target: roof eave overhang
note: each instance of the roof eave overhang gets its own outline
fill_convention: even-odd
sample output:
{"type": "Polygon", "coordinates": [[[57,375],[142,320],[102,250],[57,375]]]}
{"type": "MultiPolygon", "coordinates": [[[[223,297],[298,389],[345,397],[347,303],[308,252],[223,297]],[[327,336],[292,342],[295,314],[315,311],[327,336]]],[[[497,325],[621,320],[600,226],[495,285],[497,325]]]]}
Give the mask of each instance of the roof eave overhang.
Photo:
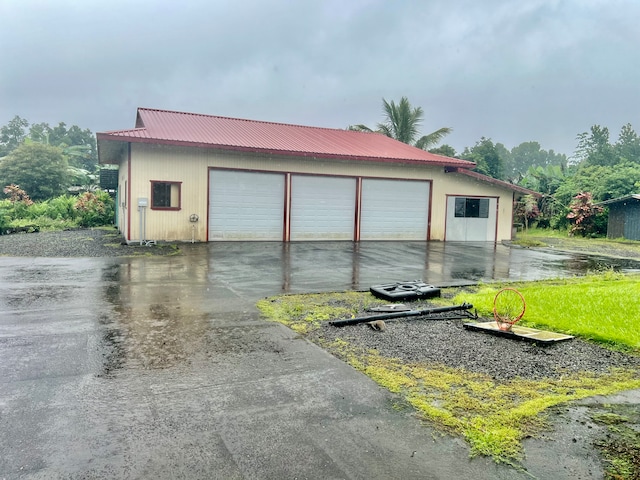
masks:
{"type": "Polygon", "coordinates": [[[96,134],[97,142],[98,164],[105,165],[119,165],[122,155],[129,140],[123,139],[118,139],[98,133],[96,134]]]}
{"type": "Polygon", "coordinates": [[[457,173],[465,175],[480,181],[488,183],[525,195],[532,195],[540,199],[543,195],[538,192],[491,177],[468,169],[462,169],[455,167],[445,167],[445,173],[457,173]]]}
{"type": "Polygon", "coordinates": [[[628,201],[636,200],[640,201],[640,194],[633,194],[624,197],[620,197],[615,199],[612,199],[597,203],[597,204],[594,205],[604,206],[628,201]]]}
{"type": "Polygon", "coordinates": [[[172,140],[136,137],[107,133],[97,133],[98,144],[101,141],[136,143],[186,147],[201,148],[272,155],[314,158],[321,158],[337,160],[349,160],[421,165],[447,167],[464,170],[472,169],[477,165],[473,162],[461,161],[462,163],[447,161],[447,157],[442,157],[444,160],[425,160],[406,158],[398,158],[363,156],[334,154],[319,152],[306,152],[272,149],[267,149],[251,147],[228,145],[172,140]]]}

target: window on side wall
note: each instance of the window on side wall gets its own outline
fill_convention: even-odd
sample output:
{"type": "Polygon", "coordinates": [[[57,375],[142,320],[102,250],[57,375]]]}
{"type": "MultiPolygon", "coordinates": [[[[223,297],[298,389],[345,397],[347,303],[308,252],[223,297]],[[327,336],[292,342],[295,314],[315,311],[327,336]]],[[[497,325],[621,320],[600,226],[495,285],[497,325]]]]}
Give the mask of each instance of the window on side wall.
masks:
{"type": "Polygon", "coordinates": [[[489,210],[489,199],[467,198],[462,198],[460,197],[455,199],[455,217],[470,218],[488,218],[489,210]]]}
{"type": "Polygon", "coordinates": [[[181,206],[181,182],[155,181],[151,181],[151,209],[170,210],[180,210],[181,206]]]}

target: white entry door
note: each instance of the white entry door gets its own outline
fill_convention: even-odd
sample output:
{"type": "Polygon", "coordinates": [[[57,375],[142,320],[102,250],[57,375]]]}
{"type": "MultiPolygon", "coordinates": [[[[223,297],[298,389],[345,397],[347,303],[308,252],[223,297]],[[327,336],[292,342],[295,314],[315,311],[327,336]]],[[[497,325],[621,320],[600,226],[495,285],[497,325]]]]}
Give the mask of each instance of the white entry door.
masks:
{"type": "Polygon", "coordinates": [[[467,197],[460,196],[450,196],[447,200],[446,232],[445,241],[495,241],[496,237],[497,213],[497,198],[491,198],[467,197]]]}
{"type": "Polygon", "coordinates": [[[280,173],[269,173],[211,169],[209,175],[209,240],[213,241],[238,240],[274,240],[279,241],[283,240],[284,210],[284,195],[285,175],[280,173]]]}
{"type": "Polygon", "coordinates": [[[429,203],[430,183],[425,181],[414,181],[379,179],[362,179],[362,199],[360,236],[361,240],[427,240],[429,203]]]}
{"type": "Polygon", "coordinates": [[[356,195],[356,182],[355,178],[304,175],[291,175],[291,213],[290,236],[291,241],[304,240],[353,240],[354,234],[356,195]]]}

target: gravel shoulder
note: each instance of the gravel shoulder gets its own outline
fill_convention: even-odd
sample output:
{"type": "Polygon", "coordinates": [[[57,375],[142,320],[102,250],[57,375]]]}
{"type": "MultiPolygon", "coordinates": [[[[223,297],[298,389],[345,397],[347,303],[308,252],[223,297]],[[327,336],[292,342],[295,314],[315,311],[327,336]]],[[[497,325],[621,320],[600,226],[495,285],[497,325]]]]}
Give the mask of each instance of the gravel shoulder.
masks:
{"type": "MultiPolygon", "coordinates": [[[[618,369],[640,371],[640,356],[611,350],[599,345],[577,338],[550,344],[541,344],[505,338],[465,329],[463,324],[474,320],[430,315],[385,322],[386,331],[377,331],[365,323],[337,328],[327,323],[307,334],[307,338],[339,357],[344,357],[341,349],[329,346],[337,340],[347,343],[351,349],[362,352],[375,351],[383,357],[397,359],[407,365],[446,366],[489,377],[498,384],[518,379],[529,381],[566,378],[587,373],[603,375],[618,369]]],[[[541,478],[602,478],[604,470],[608,468],[605,478],[640,478],[635,476],[615,476],[611,465],[632,463],[640,466],[640,452],[637,442],[640,438],[640,390],[633,390],[616,395],[591,398],[550,408],[545,416],[549,430],[523,441],[525,456],[522,460],[522,467],[527,471],[537,472],[541,478]],[[614,419],[617,423],[608,429],[599,423],[599,419],[614,419]]],[[[429,308],[423,304],[414,309],[429,308]]]]}
{"type": "Polygon", "coordinates": [[[122,236],[116,229],[95,228],[93,229],[83,229],[59,231],[47,231],[31,233],[20,233],[0,236],[0,256],[29,257],[112,257],[147,255],[171,255],[179,253],[179,247],[174,244],[160,244],[150,247],[133,244],[127,245],[122,236]]]}
{"type": "MultiPolygon", "coordinates": [[[[508,339],[485,333],[467,330],[463,324],[474,320],[467,319],[444,319],[436,315],[430,315],[386,322],[386,332],[375,331],[365,323],[337,328],[327,324],[309,334],[309,339],[322,346],[340,339],[364,351],[374,349],[385,357],[399,359],[407,363],[443,364],[455,368],[462,368],[468,371],[488,375],[499,381],[507,381],[517,377],[530,379],[557,378],[572,373],[589,372],[604,374],[613,368],[623,368],[640,369],[640,357],[610,350],[578,338],[551,344],[532,343],[520,340],[508,339]]],[[[492,319],[477,319],[482,322],[492,319]]],[[[428,307],[421,305],[419,309],[428,307]]]]}

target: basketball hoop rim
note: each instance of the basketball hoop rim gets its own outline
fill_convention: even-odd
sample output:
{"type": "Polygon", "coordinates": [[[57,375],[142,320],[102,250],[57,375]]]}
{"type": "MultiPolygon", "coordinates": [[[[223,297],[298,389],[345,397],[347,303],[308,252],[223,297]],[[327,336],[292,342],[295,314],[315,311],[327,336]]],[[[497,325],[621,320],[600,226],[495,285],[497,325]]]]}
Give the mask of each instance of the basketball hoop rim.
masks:
{"type": "Polygon", "coordinates": [[[493,308],[494,319],[498,325],[502,324],[513,325],[519,321],[524,315],[526,310],[526,302],[522,294],[516,289],[512,287],[507,287],[498,291],[494,297],[493,308]],[[500,316],[497,311],[496,303],[499,295],[506,291],[513,291],[518,295],[522,302],[522,310],[518,316],[514,318],[507,318],[500,316]]]}

